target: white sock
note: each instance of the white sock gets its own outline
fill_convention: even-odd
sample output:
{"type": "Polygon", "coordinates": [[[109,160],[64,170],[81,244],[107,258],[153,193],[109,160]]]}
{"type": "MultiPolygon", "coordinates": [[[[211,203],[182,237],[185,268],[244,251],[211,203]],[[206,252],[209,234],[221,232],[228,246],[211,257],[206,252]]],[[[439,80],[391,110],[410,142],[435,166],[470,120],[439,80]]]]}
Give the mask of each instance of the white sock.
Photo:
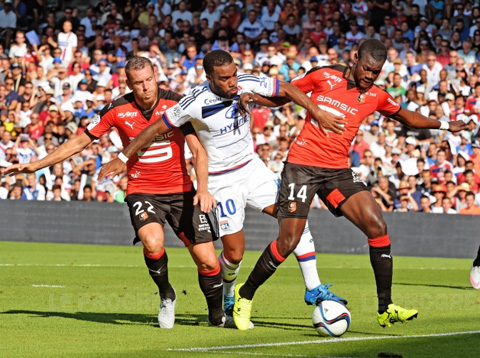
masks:
{"type": "Polygon", "coordinates": [[[223,250],[218,258],[221,268],[221,273],[223,281],[223,291],[224,297],[229,296],[233,297],[234,295],[235,282],[239,272],[241,264],[241,262],[237,264],[232,263],[226,259],[223,250]]]}
{"type": "Polygon", "coordinates": [[[316,256],[315,251],[314,240],[310,232],[309,226],[307,221],[299,243],[295,249],[294,252],[298,262],[304,279],[305,285],[308,290],[314,289],[321,284],[318,274],[316,263],[316,256]]]}

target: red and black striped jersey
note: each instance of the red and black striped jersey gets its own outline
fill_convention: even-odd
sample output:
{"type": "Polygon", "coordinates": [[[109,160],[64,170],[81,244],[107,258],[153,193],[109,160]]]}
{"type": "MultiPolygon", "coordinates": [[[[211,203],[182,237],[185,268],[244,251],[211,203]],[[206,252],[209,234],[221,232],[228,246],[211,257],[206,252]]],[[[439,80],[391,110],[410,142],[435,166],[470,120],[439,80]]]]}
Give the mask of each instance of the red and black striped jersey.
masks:
{"type": "MultiPolygon", "coordinates": [[[[191,190],[192,182],[187,172],[184,157],[184,146],[185,140],[184,136],[193,132],[193,127],[187,126],[180,128],[174,128],[163,134],[158,136],[150,143],[127,161],[128,183],[127,195],[133,193],[164,194],[185,192],[191,190]]],[[[133,93],[129,93],[106,106],[92,121],[87,127],[86,134],[95,139],[110,131],[111,127],[116,127],[125,148],[140,132],[154,121],[161,118],[166,109],[178,103],[182,96],[170,91],[159,89],[158,100],[154,107],[146,111],[137,106],[133,93]]]]}
{"type": "Polygon", "coordinates": [[[318,67],[311,70],[304,75],[292,80],[292,83],[305,93],[311,93],[311,100],[324,110],[339,116],[344,116],[346,122],[344,134],[329,133],[328,138],[319,127],[317,121],[308,114],[303,128],[289,151],[287,162],[327,168],[348,168],[348,155],[351,144],[364,118],[376,111],[386,116],[393,115],[399,111],[400,107],[388,93],[375,86],[363,92],[358,89],[353,81],[344,77],[348,68],[340,65],[335,66],[318,67]]]}

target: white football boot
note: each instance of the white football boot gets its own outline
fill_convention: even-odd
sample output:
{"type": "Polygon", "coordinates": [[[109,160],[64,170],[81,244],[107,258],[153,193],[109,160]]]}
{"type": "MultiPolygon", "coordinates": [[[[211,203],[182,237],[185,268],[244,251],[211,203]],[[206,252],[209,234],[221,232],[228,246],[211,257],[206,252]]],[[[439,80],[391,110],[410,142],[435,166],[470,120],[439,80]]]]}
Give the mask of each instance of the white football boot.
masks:
{"type": "Polygon", "coordinates": [[[158,321],[160,328],[168,329],[172,329],[174,327],[175,317],[176,294],[175,291],[175,299],[162,299],[161,302],[158,315],[158,321]]]}
{"type": "Polygon", "coordinates": [[[480,289],[480,266],[473,266],[470,273],[470,281],[472,285],[472,287],[476,289],[480,289]]]}

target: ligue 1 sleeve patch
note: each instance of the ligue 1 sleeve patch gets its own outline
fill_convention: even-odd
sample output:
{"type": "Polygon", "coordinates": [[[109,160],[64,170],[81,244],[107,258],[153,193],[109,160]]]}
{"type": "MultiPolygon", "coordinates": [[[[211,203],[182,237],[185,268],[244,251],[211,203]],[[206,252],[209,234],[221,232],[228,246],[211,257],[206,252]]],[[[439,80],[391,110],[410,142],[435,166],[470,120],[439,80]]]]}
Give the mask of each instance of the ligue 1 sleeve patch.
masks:
{"type": "Polygon", "coordinates": [[[147,212],[143,212],[138,215],[139,216],[139,220],[143,222],[143,221],[147,220],[149,216],[148,216],[147,212]]]}
{"type": "Polygon", "coordinates": [[[101,119],[99,115],[97,113],[93,118],[92,120],[87,127],[88,130],[92,130],[94,128],[100,123],[100,119],[101,119]]]}

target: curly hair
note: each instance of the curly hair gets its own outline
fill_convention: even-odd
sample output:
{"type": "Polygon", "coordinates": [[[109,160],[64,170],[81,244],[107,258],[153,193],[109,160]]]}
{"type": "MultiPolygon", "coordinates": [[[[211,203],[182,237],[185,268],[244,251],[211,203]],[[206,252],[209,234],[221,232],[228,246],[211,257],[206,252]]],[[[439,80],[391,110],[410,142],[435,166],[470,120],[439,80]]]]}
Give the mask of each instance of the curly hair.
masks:
{"type": "Polygon", "coordinates": [[[385,46],[381,41],[374,39],[370,39],[363,42],[360,46],[358,52],[358,58],[359,60],[363,57],[369,56],[376,61],[380,62],[384,62],[387,57],[387,50],[385,46]]]}
{"type": "Polygon", "coordinates": [[[227,65],[233,62],[233,58],[228,52],[221,50],[215,50],[210,52],[204,57],[203,62],[203,66],[205,71],[207,75],[212,75],[214,71],[214,67],[222,66],[227,65]]]}

